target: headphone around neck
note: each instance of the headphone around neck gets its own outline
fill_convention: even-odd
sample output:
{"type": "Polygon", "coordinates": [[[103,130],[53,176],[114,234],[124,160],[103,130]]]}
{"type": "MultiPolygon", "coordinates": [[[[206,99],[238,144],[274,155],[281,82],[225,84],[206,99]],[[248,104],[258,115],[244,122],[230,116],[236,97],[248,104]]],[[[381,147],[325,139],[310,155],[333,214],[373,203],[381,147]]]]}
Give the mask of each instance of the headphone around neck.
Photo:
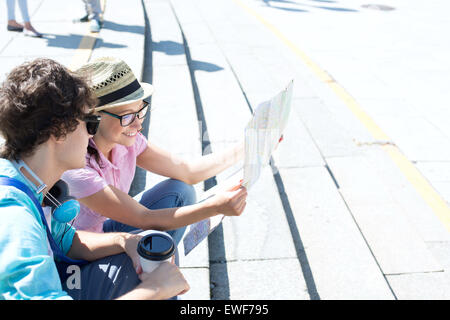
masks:
{"type": "Polygon", "coordinates": [[[52,207],[52,215],[54,219],[58,221],[63,223],[67,223],[74,219],[78,214],[80,210],[80,205],[78,201],[73,197],[69,195],[69,188],[67,183],[62,180],[58,180],[55,184],[47,193],[44,198],[43,203],[48,206],[52,207]]]}
{"type": "MultiPolygon", "coordinates": [[[[69,195],[69,188],[67,183],[62,180],[58,180],[52,188],[45,194],[43,202],[46,205],[52,207],[52,217],[57,221],[61,223],[67,223],[75,219],[80,211],[80,204],[75,198],[69,195]]],[[[13,161],[12,163],[25,179],[31,183],[37,193],[42,192],[47,186],[21,159],[17,162],[13,161]],[[27,170],[39,184],[38,188],[37,186],[21,173],[21,167],[27,170]]]]}

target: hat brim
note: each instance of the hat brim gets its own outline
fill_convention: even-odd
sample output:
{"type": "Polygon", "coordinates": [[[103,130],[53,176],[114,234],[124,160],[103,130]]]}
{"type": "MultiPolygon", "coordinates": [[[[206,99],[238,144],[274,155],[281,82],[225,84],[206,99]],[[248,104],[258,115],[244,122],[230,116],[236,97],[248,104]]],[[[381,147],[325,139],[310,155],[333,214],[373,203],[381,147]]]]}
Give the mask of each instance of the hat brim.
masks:
{"type": "Polygon", "coordinates": [[[141,88],[137,90],[129,95],[113,102],[111,103],[94,108],[95,111],[100,111],[106,109],[120,106],[125,105],[141,100],[143,100],[149,97],[153,94],[154,90],[154,88],[151,84],[143,82],[140,82],[141,88]]]}

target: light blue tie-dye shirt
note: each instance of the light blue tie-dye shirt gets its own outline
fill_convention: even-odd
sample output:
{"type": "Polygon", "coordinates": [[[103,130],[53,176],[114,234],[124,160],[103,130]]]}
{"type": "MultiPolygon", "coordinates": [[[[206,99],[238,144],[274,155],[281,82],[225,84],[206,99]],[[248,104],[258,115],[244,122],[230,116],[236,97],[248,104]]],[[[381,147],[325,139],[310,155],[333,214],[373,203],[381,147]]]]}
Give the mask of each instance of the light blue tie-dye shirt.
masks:
{"type": "MultiPolygon", "coordinates": [[[[24,193],[14,187],[0,185],[0,299],[70,299],[69,295],[63,290],[53,257],[49,253],[47,235],[38,210],[31,199],[24,193]]],[[[56,242],[61,244],[62,252],[67,253],[71,247],[75,229],[71,228],[62,236],[66,227],[66,223],[60,223],[52,219],[51,224],[51,232],[56,242]]],[[[24,179],[11,162],[5,159],[0,159],[0,176],[4,176],[17,179],[26,184],[32,190],[31,184],[24,179]]],[[[34,193],[37,199],[42,203],[42,194],[34,193]]]]}

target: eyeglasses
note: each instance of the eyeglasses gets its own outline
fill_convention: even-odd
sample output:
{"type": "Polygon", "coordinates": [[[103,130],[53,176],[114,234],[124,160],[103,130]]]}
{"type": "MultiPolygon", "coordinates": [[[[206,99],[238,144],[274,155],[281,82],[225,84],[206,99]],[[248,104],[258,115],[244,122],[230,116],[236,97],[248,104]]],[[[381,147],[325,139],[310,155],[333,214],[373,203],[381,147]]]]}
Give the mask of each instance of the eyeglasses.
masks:
{"type": "Polygon", "coordinates": [[[89,135],[95,135],[99,126],[100,120],[101,120],[101,116],[95,115],[87,115],[83,117],[82,122],[83,120],[86,124],[86,127],[89,135]]]}
{"type": "Polygon", "coordinates": [[[120,120],[120,124],[123,128],[124,127],[131,125],[137,117],[139,119],[143,119],[146,115],[148,111],[149,102],[145,101],[143,101],[143,106],[139,111],[135,113],[131,113],[120,116],[103,110],[101,111],[100,111],[120,120]]]}

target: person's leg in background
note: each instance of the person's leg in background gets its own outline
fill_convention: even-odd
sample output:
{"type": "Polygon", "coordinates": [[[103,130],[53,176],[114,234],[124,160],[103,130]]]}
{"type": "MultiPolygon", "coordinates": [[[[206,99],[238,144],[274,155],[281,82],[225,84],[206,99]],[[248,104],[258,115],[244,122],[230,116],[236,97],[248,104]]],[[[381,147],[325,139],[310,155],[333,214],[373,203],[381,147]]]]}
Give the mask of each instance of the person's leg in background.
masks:
{"type": "Polygon", "coordinates": [[[90,8],[88,0],[83,0],[85,11],[85,15],[84,15],[80,18],[73,19],[73,22],[76,23],[81,23],[90,21],[89,17],[90,13],[90,8]]]}
{"type": "Polygon", "coordinates": [[[101,0],[87,0],[87,5],[89,8],[89,18],[91,22],[90,27],[90,31],[93,32],[99,32],[102,26],[101,16],[102,12],[100,1],[101,0]]]}
{"type": "Polygon", "coordinates": [[[6,0],[7,12],[7,16],[8,20],[7,25],[7,30],[10,31],[22,32],[23,30],[23,25],[22,25],[16,21],[15,14],[15,0],[6,0]]]}
{"type": "Polygon", "coordinates": [[[102,20],[102,12],[100,0],[83,0],[84,5],[86,14],[83,17],[79,18],[73,20],[74,23],[90,22],[90,31],[93,32],[99,32],[101,28],[103,23],[102,20]]]}
{"type": "Polygon", "coordinates": [[[18,0],[18,4],[21,11],[22,16],[24,23],[24,29],[23,31],[25,35],[33,37],[42,37],[42,34],[35,30],[35,28],[31,25],[29,13],[28,9],[27,0],[18,0]]]}

